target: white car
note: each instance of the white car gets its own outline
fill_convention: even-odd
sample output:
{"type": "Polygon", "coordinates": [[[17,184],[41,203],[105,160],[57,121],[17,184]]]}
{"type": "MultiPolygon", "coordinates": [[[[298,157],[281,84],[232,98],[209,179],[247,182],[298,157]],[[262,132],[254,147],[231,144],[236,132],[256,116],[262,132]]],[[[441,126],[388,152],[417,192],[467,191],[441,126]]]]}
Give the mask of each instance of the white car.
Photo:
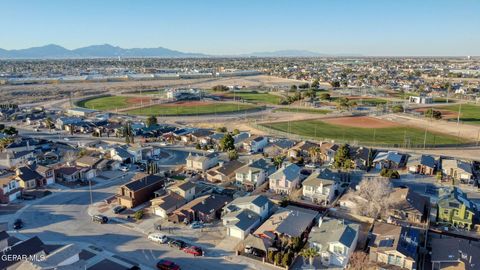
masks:
{"type": "Polygon", "coordinates": [[[310,164],[306,164],[305,167],[307,168],[311,168],[312,169],[316,168],[316,165],[312,163],[308,163],[310,164]]]}
{"type": "Polygon", "coordinates": [[[155,242],[163,244],[167,243],[168,239],[166,235],[159,233],[153,233],[149,235],[148,234],[148,239],[154,242],[155,242]]]}
{"type": "Polygon", "coordinates": [[[122,172],[128,172],[129,170],[129,168],[125,166],[121,166],[120,169],[122,172]]]}

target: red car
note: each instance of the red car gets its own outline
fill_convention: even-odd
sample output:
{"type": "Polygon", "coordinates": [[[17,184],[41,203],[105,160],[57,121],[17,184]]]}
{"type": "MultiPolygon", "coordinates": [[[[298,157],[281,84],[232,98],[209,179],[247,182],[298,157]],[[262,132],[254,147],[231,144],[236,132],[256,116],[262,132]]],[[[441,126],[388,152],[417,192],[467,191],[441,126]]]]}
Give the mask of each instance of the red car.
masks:
{"type": "Polygon", "coordinates": [[[163,259],[159,261],[156,266],[157,266],[158,269],[163,270],[181,270],[180,266],[176,265],[174,262],[167,260],[163,260],[163,259]]]}
{"type": "Polygon", "coordinates": [[[189,246],[191,247],[187,247],[183,248],[183,250],[185,253],[192,254],[195,256],[202,256],[203,254],[203,252],[201,248],[199,247],[193,246],[189,246]]]}

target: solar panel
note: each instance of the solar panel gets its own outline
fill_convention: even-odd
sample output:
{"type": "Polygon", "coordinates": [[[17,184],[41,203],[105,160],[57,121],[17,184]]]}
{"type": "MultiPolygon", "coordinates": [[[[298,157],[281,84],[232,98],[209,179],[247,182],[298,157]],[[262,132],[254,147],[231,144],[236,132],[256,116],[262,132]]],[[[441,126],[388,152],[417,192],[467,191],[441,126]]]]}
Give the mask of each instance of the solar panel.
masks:
{"type": "Polygon", "coordinates": [[[383,239],[385,240],[381,240],[379,243],[379,247],[392,247],[393,245],[394,240],[392,239],[383,239]]]}

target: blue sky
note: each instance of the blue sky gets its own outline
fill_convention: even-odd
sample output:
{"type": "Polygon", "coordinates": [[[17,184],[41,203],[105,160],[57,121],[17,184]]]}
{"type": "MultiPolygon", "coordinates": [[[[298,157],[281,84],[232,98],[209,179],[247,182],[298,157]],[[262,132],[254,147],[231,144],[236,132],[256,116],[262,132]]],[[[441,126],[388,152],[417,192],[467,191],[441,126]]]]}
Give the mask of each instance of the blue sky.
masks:
{"type": "Polygon", "coordinates": [[[108,43],[126,48],[139,47],[164,47],[183,51],[213,54],[233,54],[290,49],[309,50],[322,53],[351,53],[369,55],[480,55],[480,1],[476,0],[309,0],[167,0],[83,0],[79,1],[57,0],[0,0],[0,48],[17,49],[54,43],[71,49],[94,44],[108,43]]]}

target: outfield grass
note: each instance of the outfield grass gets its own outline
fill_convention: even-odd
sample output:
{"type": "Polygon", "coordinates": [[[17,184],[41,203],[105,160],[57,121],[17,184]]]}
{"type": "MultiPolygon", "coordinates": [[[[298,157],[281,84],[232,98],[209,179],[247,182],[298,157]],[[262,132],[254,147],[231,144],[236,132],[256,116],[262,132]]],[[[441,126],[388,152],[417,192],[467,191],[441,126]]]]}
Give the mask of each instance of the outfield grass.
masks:
{"type": "Polygon", "coordinates": [[[107,97],[102,97],[89,99],[78,102],[77,106],[90,109],[101,110],[109,110],[126,108],[130,105],[128,102],[128,98],[130,97],[122,96],[105,96],[107,97]]]}
{"type": "Polygon", "coordinates": [[[234,92],[229,92],[225,95],[229,97],[234,97],[234,95],[236,99],[240,98],[248,102],[255,103],[277,104],[279,104],[282,98],[281,96],[274,95],[272,94],[259,92],[245,91],[240,91],[233,93],[234,92]]]}
{"type": "Polygon", "coordinates": [[[143,116],[155,115],[159,116],[164,115],[199,115],[221,113],[235,112],[239,111],[243,111],[251,109],[258,108],[257,106],[246,104],[222,103],[217,103],[213,104],[209,104],[192,106],[184,106],[180,105],[176,106],[166,105],[154,105],[142,108],[135,109],[126,111],[126,113],[134,115],[145,115],[143,116]]]}
{"type": "Polygon", "coordinates": [[[298,113],[303,113],[322,114],[326,114],[332,111],[323,109],[303,108],[278,108],[273,111],[280,111],[298,113]]]}
{"type": "MultiPolygon", "coordinates": [[[[467,124],[471,124],[480,125],[480,106],[476,105],[468,104],[463,104],[462,103],[461,108],[460,120],[466,123],[467,124]]],[[[436,108],[438,109],[443,109],[455,112],[459,112],[459,107],[460,105],[456,104],[458,105],[444,106],[436,108]]]]}
{"type": "MultiPolygon", "coordinates": [[[[385,104],[389,101],[388,100],[379,98],[366,98],[360,99],[354,98],[356,99],[350,99],[349,97],[349,101],[354,101],[359,105],[366,105],[375,106],[379,104],[385,104]]],[[[336,102],[342,97],[333,97],[332,96],[331,101],[336,102]]]]}
{"type": "MultiPolygon", "coordinates": [[[[350,127],[330,124],[319,120],[304,120],[300,121],[284,122],[261,124],[264,126],[272,129],[308,137],[315,137],[319,139],[334,139],[344,141],[372,144],[396,145],[405,145],[405,137],[411,146],[423,146],[425,131],[421,129],[406,127],[399,127],[379,128],[375,129],[367,128],[350,127]]],[[[444,145],[464,143],[468,142],[468,140],[449,135],[427,132],[426,145],[444,145]]]]}

